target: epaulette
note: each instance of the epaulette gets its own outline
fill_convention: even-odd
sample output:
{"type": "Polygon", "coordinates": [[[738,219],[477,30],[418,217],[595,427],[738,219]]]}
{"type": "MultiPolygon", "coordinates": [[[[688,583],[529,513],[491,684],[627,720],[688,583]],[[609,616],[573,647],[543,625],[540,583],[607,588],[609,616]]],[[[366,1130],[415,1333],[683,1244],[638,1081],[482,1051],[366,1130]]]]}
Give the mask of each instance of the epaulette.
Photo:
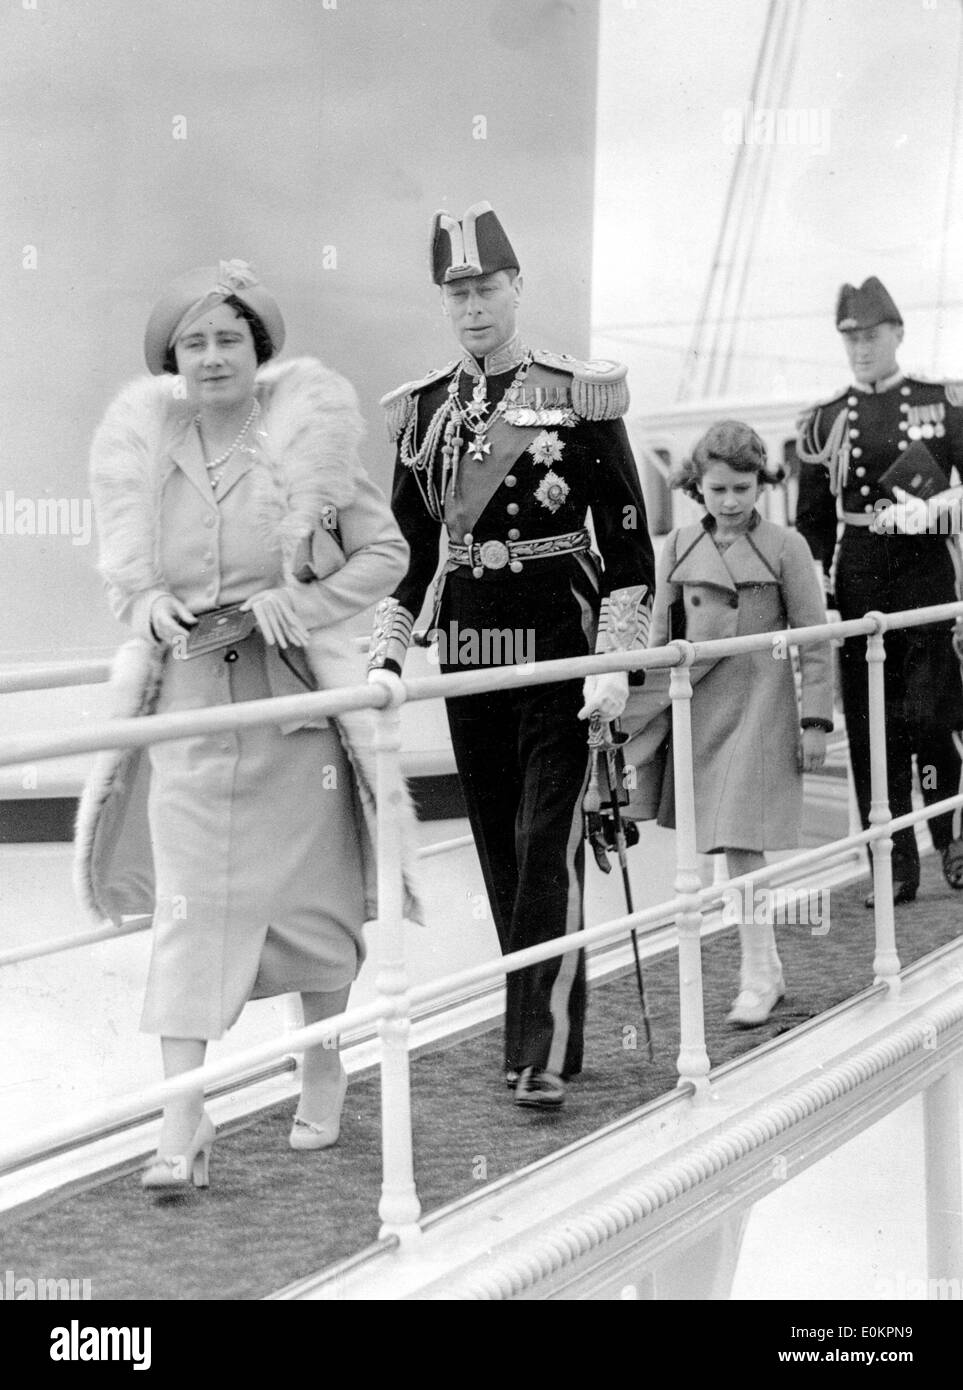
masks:
{"type": "Polygon", "coordinates": [[[443,368],[430,372],[421,378],[408,382],[389,392],[381,398],[380,404],[385,411],[389,441],[395,442],[400,436],[409,422],[415,407],[415,398],[418,393],[451,374],[458,365],[458,361],[451,361],[443,368]]]}
{"type": "Polygon", "coordinates": [[[849,386],[848,385],[824,400],[819,401],[814,404],[812,408],[813,411],[822,409],[845,400],[852,390],[849,386]]]}
{"type": "Polygon", "coordinates": [[[627,369],[624,364],[604,359],[581,361],[568,355],[533,349],[533,360],[542,366],[565,373],[571,377],[571,388],[572,407],[578,416],[587,420],[600,420],[617,419],[625,414],[629,405],[629,393],[627,383],[627,369]]]}

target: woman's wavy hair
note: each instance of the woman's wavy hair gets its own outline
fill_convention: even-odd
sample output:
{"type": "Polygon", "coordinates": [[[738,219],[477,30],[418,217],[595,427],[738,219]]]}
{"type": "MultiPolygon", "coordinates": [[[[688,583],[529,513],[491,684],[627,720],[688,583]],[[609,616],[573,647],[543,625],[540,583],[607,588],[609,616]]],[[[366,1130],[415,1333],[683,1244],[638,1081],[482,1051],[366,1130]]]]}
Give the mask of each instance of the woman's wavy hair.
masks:
{"type": "MultiPolygon", "coordinates": [[[[258,366],[271,359],[275,351],[270,335],[261,317],[245,303],[234,295],[227,295],[222,302],[232,308],[238,317],[244,319],[249,325],[251,332],[258,366]]],[[[164,372],[174,375],[178,374],[175,349],[172,344],[167,350],[163,366],[164,372]]]]}
{"type": "Polygon", "coordinates": [[[760,485],[774,485],[786,478],[786,470],[779,465],[769,467],[765,442],[752,427],[742,422],[730,420],[714,423],[696,444],[690,457],[682,461],[670,478],[670,486],[681,490],[696,501],[702,501],[701,479],[708,468],[717,463],[725,464],[736,472],[755,473],[760,485]]]}

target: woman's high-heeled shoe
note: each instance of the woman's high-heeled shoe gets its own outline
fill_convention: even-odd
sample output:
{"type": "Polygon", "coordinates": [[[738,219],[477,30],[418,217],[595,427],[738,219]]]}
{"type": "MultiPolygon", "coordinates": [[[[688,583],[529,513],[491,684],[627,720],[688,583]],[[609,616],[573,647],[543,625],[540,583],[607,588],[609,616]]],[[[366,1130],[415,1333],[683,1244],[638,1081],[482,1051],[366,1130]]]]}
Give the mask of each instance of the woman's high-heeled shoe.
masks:
{"type": "Polygon", "coordinates": [[[186,1153],[172,1157],[165,1157],[159,1154],[151,1162],[142,1176],[142,1186],[146,1189],[165,1189],[170,1190],[185,1189],[192,1183],[195,1188],[209,1187],[210,1154],[216,1133],[215,1127],[205,1111],[186,1153]]]}
{"type": "Polygon", "coordinates": [[[332,1146],[337,1143],[340,1133],[341,1115],[345,1099],[348,1083],[347,1075],[342,1067],[335,1103],[329,1116],[320,1122],[308,1121],[296,1113],[289,1138],[291,1148],[297,1150],[321,1150],[332,1146]]]}

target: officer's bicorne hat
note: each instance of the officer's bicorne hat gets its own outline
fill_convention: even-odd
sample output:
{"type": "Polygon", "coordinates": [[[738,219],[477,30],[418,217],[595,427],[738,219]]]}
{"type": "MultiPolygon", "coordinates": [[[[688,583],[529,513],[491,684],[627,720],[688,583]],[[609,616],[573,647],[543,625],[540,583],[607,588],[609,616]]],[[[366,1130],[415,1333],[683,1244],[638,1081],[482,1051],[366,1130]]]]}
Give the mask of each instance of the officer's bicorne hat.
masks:
{"type": "Polygon", "coordinates": [[[434,284],[441,285],[469,277],[487,275],[503,269],[519,270],[519,261],[490,203],[483,201],[472,205],[464,214],[460,222],[443,211],[436,213],[432,223],[431,248],[431,268],[434,284]]]}
{"type": "Polygon", "coordinates": [[[867,278],[859,288],[847,283],[842,286],[839,292],[836,309],[836,327],[840,331],[872,328],[885,322],[902,325],[903,321],[892,297],[878,278],[874,276],[867,278]]]}

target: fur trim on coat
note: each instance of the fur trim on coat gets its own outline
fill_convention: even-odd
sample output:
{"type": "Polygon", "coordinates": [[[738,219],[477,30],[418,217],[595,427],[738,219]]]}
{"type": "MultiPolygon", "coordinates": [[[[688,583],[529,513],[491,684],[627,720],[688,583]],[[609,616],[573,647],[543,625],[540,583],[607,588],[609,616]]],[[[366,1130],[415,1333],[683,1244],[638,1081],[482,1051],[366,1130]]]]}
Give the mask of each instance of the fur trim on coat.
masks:
{"type": "MultiPolygon", "coordinates": [[[[327,507],[349,508],[364,475],[357,454],[363,428],[353,389],[346,380],[311,358],[262,367],[256,382],[262,409],[261,459],[255,465],[258,514],[254,521],[280,540],[287,580],[297,543],[323,527],[327,507]]],[[[91,481],[101,549],[99,570],[107,584],[128,594],[169,587],[159,565],[159,518],[165,449],[191,418],[191,408],[175,394],[177,379],[145,377],[128,384],[109,408],[92,444],[91,481]]],[[[101,751],[82,795],[76,824],[74,882],[80,901],[96,922],[153,911],[154,877],[146,820],[149,761],[146,749],[101,751]]],[[[371,710],[347,711],[333,720],[353,770],[369,917],[376,916],[374,715],[371,710]]],[[[157,706],[167,649],[140,637],[121,646],[111,674],[113,718],[148,716],[157,706]]],[[[343,622],[312,629],[306,657],[320,689],[366,683],[366,663],[343,622]]],[[[413,872],[416,839],[414,810],[406,791],[397,812],[402,821],[407,916],[422,921],[413,872]]]]}
{"type": "MultiPolygon", "coordinates": [[[[353,500],[361,473],[358,448],[364,430],[354,390],[347,380],[310,357],[263,366],[257,374],[256,395],[261,404],[261,461],[255,467],[258,505],[257,523],[281,538],[285,577],[290,578],[290,567],[298,542],[320,526],[325,503],[341,509],[353,500]]],[[[178,392],[179,378],[143,376],[129,383],[112,402],[92,441],[90,478],[100,541],[100,573],[106,581],[131,594],[166,586],[160,569],[158,528],[165,448],[189,424],[195,410],[178,392]]]]}

